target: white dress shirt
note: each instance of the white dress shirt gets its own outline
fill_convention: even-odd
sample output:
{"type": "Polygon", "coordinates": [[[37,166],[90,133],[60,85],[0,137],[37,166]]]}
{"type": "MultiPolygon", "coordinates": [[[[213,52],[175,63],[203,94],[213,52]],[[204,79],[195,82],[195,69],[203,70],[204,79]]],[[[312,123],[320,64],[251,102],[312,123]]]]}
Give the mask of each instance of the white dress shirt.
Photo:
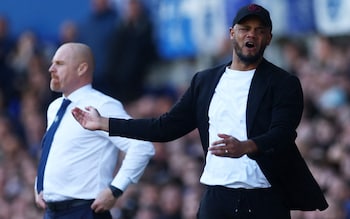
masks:
{"type": "MultiPolygon", "coordinates": [[[[83,109],[87,106],[92,106],[96,108],[102,116],[120,118],[130,118],[120,102],[92,88],[90,84],[75,91],[66,98],[70,99],[72,102],[68,107],[59,127],[55,134],[46,165],[44,177],[44,188],[43,193],[45,201],[58,201],[75,198],[82,199],[93,199],[104,189],[110,184],[124,191],[131,183],[136,183],[140,178],[150,158],[154,155],[155,151],[153,145],[149,142],[119,137],[109,137],[108,132],[100,131],[90,131],[83,128],[72,116],[71,111],[75,106],[83,109]],[[117,161],[120,150],[126,152],[125,157],[119,170],[114,177],[114,172],[116,168],[117,161]]],[[[62,96],[51,103],[47,112],[48,127],[50,126],[62,101],[62,96]]]]}
{"type": "MultiPolygon", "coordinates": [[[[238,71],[227,68],[225,72],[222,76],[217,86],[209,107],[209,138],[210,144],[215,141],[219,140],[218,133],[227,134],[232,136],[241,141],[247,140],[246,121],[246,113],[247,99],[250,86],[255,70],[245,71],[238,71]]],[[[216,156],[208,152],[206,158],[206,164],[201,178],[201,182],[208,185],[220,185],[232,188],[260,188],[269,187],[271,186],[255,161],[251,159],[246,155],[239,158],[229,158],[216,156]]]]}

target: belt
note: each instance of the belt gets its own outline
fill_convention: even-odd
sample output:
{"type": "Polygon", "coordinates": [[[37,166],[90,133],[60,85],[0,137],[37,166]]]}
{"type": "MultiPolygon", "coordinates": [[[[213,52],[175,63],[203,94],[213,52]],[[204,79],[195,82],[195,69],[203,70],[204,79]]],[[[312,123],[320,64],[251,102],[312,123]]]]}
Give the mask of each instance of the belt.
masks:
{"type": "Polygon", "coordinates": [[[238,194],[247,194],[245,195],[254,194],[261,194],[272,193],[273,191],[271,187],[263,188],[254,188],[250,189],[242,188],[230,188],[223,186],[221,186],[217,185],[213,186],[210,185],[206,187],[210,190],[213,189],[220,191],[231,194],[231,195],[238,194]]]}
{"type": "Polygon", "coordinates": [[[84,205],[90,205],[93,201],[93,200],[75,199],[71,200],[62,201],[54,202],[47,202],[46,204],[48,209],[49,209],[52,211],[62,211],[70,209],[76,207],[84,205]]]}

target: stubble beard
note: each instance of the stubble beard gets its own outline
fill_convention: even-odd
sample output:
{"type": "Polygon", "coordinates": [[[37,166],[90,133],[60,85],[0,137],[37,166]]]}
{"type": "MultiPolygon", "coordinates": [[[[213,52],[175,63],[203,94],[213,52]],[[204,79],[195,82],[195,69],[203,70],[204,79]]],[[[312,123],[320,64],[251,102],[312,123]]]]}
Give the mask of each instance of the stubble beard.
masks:
{"type": "Polygon", "coordinates": [[[260,48],[260,50],[254,55],[244,55],[241,47],[239,47],[238,43],[234,43],[234,46],[235,52],[237,56],[245,65],[249,65],[254,64],[260,61],[260,60],[264,53],[266,46],[260,48]]]}
{"type": "Polygon", "coordinates": [[[52,78],[50,82],[50,87],[51,91],[58,92],[62,92],[60,91],[60,87],[59,83],[55,82],[52,78]]]}

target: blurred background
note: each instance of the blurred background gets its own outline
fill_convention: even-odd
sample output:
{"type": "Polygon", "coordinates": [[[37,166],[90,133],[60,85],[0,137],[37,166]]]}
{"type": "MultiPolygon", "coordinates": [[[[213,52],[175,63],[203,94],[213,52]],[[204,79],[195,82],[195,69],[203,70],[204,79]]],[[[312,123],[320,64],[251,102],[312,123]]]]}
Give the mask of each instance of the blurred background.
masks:
{"type": "MultiPolygon", "coordinates": [[[[231,57],[231,45],[228,39],[232,19],[238,9],[248,3],[259,3],[270,11],[273,22],[273,41],[266,51],[265,57],[300,78],[304,90],[305,108],[297,139],[298,146],[331,205],[325,212],[306,212],[292,211],[293,219],[350,219],[350,101],[350,0],[280,0],[276,1],[260,0],[64,0],[43,1],[39,0],[1,0],[0,5],[0,219],[41,219],[43,212],[35,207],[33,192],[37,162],[40,155],[40,142],[46,126],[46,108],[51,101],[60,95],[49,90],[49,77],[48,68],[55,50],[63,43],[73,41],[84,42],[92,48],[96,58],[96,67],[94,82],[96,88],[122,101],[130,115],[136,118],[157,116],[168,110],[187,88],[193,75],[200,70],[229,61],[231,57]]],[[[164,143],[155,143],[156,152],[139,183],[130,187],[118,201],[112,211],[114,219],[194,219],[203,188],[199,183],[203,162],[203,154],[197,131],[193,132],[175,141],[164,143]]]]}

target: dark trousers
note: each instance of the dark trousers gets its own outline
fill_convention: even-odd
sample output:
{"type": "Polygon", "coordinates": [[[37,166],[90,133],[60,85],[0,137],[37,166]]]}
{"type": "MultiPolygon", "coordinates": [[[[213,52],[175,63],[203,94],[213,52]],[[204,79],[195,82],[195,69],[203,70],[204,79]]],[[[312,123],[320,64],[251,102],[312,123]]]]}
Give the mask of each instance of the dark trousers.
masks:
{"type": "Polygon", "coordinates": [[[45,219],[112,219],[111,213],[108,211],[101,213],[95,213],[91,208],[92,201],[90,202],[86,202],[82,204],[69,206],[69,205],[62,207],[55,208],[51,207],[50,209],[49,204],[45,211],[44,218],[45,219]]]}
{"type": "Polygon", "coordinates": [[[201,201],[197,217],[199,219],[214,219],[218,218],[223,219],[291,219],[290,211],[274,193],[271,188],[263,189],[232,189],[221,186],[208,186],[201,201]]]}

